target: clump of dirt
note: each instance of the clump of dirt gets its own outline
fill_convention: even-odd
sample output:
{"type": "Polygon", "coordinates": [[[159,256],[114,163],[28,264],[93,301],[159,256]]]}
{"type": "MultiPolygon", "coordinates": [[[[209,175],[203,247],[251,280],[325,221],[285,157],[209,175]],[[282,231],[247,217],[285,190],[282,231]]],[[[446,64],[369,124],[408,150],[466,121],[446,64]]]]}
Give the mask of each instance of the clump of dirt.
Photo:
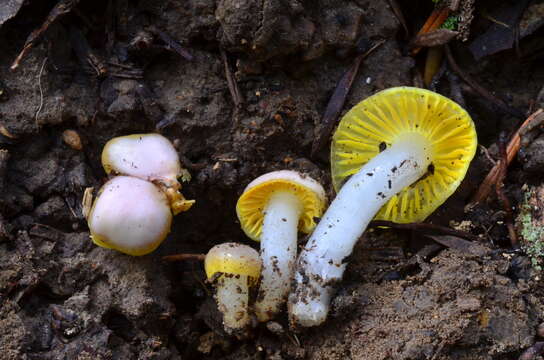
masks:
{"type": "MultiPolygon", "coordinates": [[[[226,337],[200,263],[165,264],[160,257],[180,252],[204,253],[215,244],[228,241],[250,242],[239,228],[234,211],[237,197],[252,179],[268,171],[287,168],[306,172],[331,190],[327,148],[311,158],[311,146],[331,93],[362,45],[385,39],[384,44],[365,60],[349,94],[344,110],[379,90],[398,85],[414,85],[415,60],[403,52],[400,24],[386,2],[358,0],[344,2],[196,0],[182,1],[81,1],[77,8],[52,25],[40,43],[25,56],[16,72],[8,70],[30,32],[41,25],[56,1],[29,1],[0,27],[0,231],[0,349],[5,359],[130,359],[333,359],[337,358],[380,359],[450,358],[469,359],[511,358],[534,342],[536,325],[543,319],[540,287],[526,257],[487,246],[490,238],[504,244],[506,235],[501,216],[488,209],[476,209],[469,220],[462,207],[483,176],[485,157],[477,159],[459,192],[434,215],[433,221],[467,220],[483,240],[476,252],[437,249],[432,256],[409,255],[430,242],[390,231],[373,233],[358,247],[333,306],[331,317],[322,327],[296,333],[287,328],[286,317],[256,328],[252,338],[241,341],[226,337]],[[191,210],[176,217],[171,234],[155,253],[144,257],[130,257],[92,245],[80,203],[85,187],[99,188],[107,179],[100,165],[101,148],[112,136],[158,131],[173,141],[192,178],[183,188],[185,197],[198,200],[191,210]],[[230,95],[220,48],[225,50],[244,102],[236,108],[230,95]],[[66,128],[76,130],[82,140],[83,150],[73,149],[61,139],[66,128]],[[171,49],[164,33],[189,52],[192,62],[171,49]],[[97,62],[79,56],[86,45],[97,62]]],[[[493,88],[503,89],[511,85],[516,91],[515,104],[527,101],[542,74],[516,62],[468,64],[493,88]],[[494,74],[515,74],[525,70],[512,84],[494,74]]],[[[485,146],[495,139],[489,121],[510,130],[514,119],[500,115],[477,97],[466,98],[485,146]]]]}

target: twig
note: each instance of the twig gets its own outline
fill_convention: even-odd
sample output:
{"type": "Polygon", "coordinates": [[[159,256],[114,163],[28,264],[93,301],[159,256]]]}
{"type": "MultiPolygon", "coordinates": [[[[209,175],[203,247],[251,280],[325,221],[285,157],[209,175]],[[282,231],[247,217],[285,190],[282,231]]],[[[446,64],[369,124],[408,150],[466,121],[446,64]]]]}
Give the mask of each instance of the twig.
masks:
{"type": "Polygon", "coordinates": [[[489,162],[495,166],[497,163],[497,161],[493,159],[489,153],[489,150],[482,145],[480,143],[478,146],[480,150],[484,155],[489,162]]]}
{"type": "Polygon", "coordinates": [[[397,1],[398,0],[388,0],[389,4],[391,7],[395,16],[402,26],[405,32],[405,37],[408,37],[410,33],[404,16],[402,11],[397,1]]]}
{"type": "Polygon", "coordinates": [[[495,189],[497,196],[502,205],[503,209],[505,212],[505,219],[509,234],[510,240],[512,247],[516,247],[518,242],[516,232],[514,227],[512,209],[510,202],[508,198],[504,192],[504,180],[506,176],[507,170],[507,161],[506,138],[502,133],[499,139],[499,147],[500,159],[498,163],[499,169],[497,177],[495,184],[495,189]]]}
{"type": "Polygon", "coordinates": [[[10,68],[12,71],[16,69],[20,64],[20,63],[23,58],[41,38],[43,34],[49,27],[53,23],[61,17],[66,14],[70,12],[79,2],[79,0],[62,0],[57,3],[49,13],[46,19],[40,28],[33,31],[27,38],[24,45],[22,50],[12,64],[10,68]]]}
{"type": "MultiPolygon", "coordinates": [[[[441,7],[443,8],[433,10],[433,11],[424,24],[420,31],[417,33],[416,38],[421,35],[432,31],[438,29],[442,25],[449,15],[450,11],[448,7],[441,7]]],[[[411,55],[414,56],[418,54],[421,49],[421,47],[416,47],[411,50],[411,55]]]]}
{"type": "Polygon", "coordinates": [[[174,39],[166,33],[154,27],[151,27],[150,30],[153,33],[159,36],[160,39],[167,45],[169,49],[171,49],[178,54],[187,60],[191,61],[195,58],[174,39]]]}
{"type": "Polygon", "coordinates": [[[106,63],[102,60],[100,56],[93,51],[84,35],[79,28],[71,25],[69,35],[71,44],[74,51],[80,62],[84,66],[89,66],[95,73],[96,77],[102,77],[108,73],[108,69],[106,63]]]}
{"type": "Polygon", "coordinates": [[[234,103],[237,109],[239,109],[243,102],[243,98],[240,92],[238,85],[230,68],[226,54],[224,50],[220,48],[221,57],[223,61],[225,69],[225,73],[227,81],[228,88],[234,103]]]}
{"type": "MultiPolygon", "coordinates": [[[[459,77],[451,71],[449,69],[446,73],[446,75],[448,79],[450,87],[450,95],[452,99],[464,108],[466,108],[466,106],[460,82],[459,77]]],[[[443,63],[446,64],[446,62],[443,63]]]]}
{"type": "Polygon", "coordinates": [[[172,262],[179,261],[189,261],[187,260],[196,261],[204,261],[205,259],[205,255],[203,254],[176,254],[174,255],[165,256],[161,259],[164,261],[172,262]]]}
{"type": "Polygon", "coordinates": [[[313,141],[311,155],[313,158],[317,153],[325,144],[329,138],[344,104],[352,84],[358,72],[361,62],[386,41],[382,40],[375,44],[368,50],[364,53],[356,57],[351,67],[342,77],[338,83],[330,99],[320,124],[317,137],[313,141]]]}
{"type": "Polygon", "coordinates": [[[49,57],[45,57],[42,63],[39,74],[38,75],[38,83],[40,94],[40,103],[38,108],[35,114],[35,122],[37,127],[39,127],[38,118],[39,115],[43,106],[43,99],[44,101],[43,91],[41,83],[41,79],[44,68],[46,63],[49,57]]]}
{"type": "MultiPolygon", "coordinates": [[[[544,112],[544,109],[539,109],[527,118],[512,136],[506,150],[507,154],[506,159],[506,166],[508,166],[513,160],[520,148],[520,132],[538,116],[544,112]]],[[[496,163],[490,171],[480,186],[478,190],[472,199],[470,203],[479,203],[483,201],[487,198],[498,178],[500,168],[500,164],[496,163]]]]}
{"type": "Polygon", "coordinates": [[[448,62],[451,69],[455,72],[469,85],[478,93],[483,97],[494,104],[500,109],[504,112],[517,118],[524,118],[524,114],[519,110],[515,108],[510,106],[503,100],[492,94],[473,79],[465,72],[458,65],[453,57],[450,47],[446,43],[445,47],[445,51],[448,62]]]}
{"type": "Polygon", "coordinates": [[[397,229],[412,230],[422,232],[436,232],[448,235],[454,236],[473,241],[480,241],[479,237],[464,231],[457,230],[447,227],[439,225],[427,223],[409,223],[405,224],[395,223],[390,221],[380,220],[374,220],[370,222],[369,227],[389,227],[397,229]]]}

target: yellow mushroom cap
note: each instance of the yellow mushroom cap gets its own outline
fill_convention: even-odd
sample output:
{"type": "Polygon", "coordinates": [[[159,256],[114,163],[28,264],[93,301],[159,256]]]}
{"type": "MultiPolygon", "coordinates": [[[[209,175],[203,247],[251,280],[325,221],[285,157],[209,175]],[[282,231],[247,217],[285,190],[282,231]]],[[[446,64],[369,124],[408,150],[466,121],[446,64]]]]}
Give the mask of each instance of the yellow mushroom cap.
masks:
{"type": "Polygon", "coordinates": [[[252,181],[245,189],[237,203],[236,210],[242,228],[248,237],[256,241],[260,241],[264,217],[264,213],[268,200],[274,192],[284,191],[288,191],[297,196],[303,207],[298,227],[301,232],[310,233],[316,225],[314,219],[322,216],[326,201],[326,197],[324,189],[318,182],[306,175],[302,175],[295,171],[283,170],[268,173],[261,176],[252,181]]]}
{"type": "Polygon", "coordinates": [[[380,209],[375,218],[402,223],[422,221],[444,202],[456,189],[464,177],[477,149],[477,138],[473,121],[467,112],[455,102],[439,94],[424,89],[408,87],[396,87],[379,92],[360,102],[343,117],[334,135],[331,150],[331,167],[333,184],[337,192],[349,176],[358,172],[361,167],[386,147],[390,147],[398,139],[412,133],[420,135],[414,138],[424,138],[429,141],[432,167],[420,180],[395,195],[380,209]]]}
{"type": "Polygon", "coordinates": [[[261,265],[261,260],[258,252],[254,249],[246,245],[235,243],[224,243],[215,246],[210,249],[205,258],[205,270],[208,279],[212,279],[216,273],[235,275],[247,275],[252,281],[256,281],[260,277],[261,265]]]}

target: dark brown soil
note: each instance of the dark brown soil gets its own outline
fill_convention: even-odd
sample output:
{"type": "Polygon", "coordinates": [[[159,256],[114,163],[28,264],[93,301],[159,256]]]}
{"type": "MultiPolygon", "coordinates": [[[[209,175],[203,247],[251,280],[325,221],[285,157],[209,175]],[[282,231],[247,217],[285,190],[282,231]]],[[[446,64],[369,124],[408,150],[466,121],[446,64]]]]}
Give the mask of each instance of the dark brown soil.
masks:
{"type": "MultiPolygon", "coordinates": [[[[453,221],[482,236],[482,242],[464,250],[438,247],[418,233],[389,230],[368,231],[354,253],[327,323],[319,328],[292,332],[285,317],[256,328],[249,340],[226,338],[200,263],[166,264],[160,257],[177,253],[204,253],[215,244],[232,240],[252,245],[236,224],[235,203],[246,184],[264,172],[284,168],[304,171],[331,189],[327,147],[314,158],[309,157],[315,132],[336,83],[352,62],[360,42],[386,41],[364,62],[348,97],[344,111],[378,90],[401,85],[413,86],[420,59],[407,56],[403,30],[386,0],[254,1],[246,0],[112,1],[124,14],[117,19],[113,46],[106,43],[107,1],[81,1],[76,10],[51,26],[42,42],[29,52],[16,71],[8,70],[30,32],[40,26],[56,1],[26,0],[19,12],[0,27],[0,149],[0,178],[0,350],[2,359],[505,359],[514,359],[537,340],[535,331],[544,318],[544,289],[527,256],[510,248],[501,207],[493,201],[466,214],[463,208],[491,165],[484,155],[477,156],[461,189],[429,220],[446,225],[453,221]],[[98,187],[107,180],[100,164],[101,148],[112,136],[158,131],[173,141],[193,179],[184,185],[183,195],[198,202],[190,211],[176,216],[172,232],[156,252],[144,257],[131,257],[93,245],[79,204],[85,187],[98,187]],[[102,60],[144,70],[142,79],[96,74],[91,66],[78,60],[69,40],[79,30],[102,60]],[[237,110],[228,88],[219,48],[224,48],[245,101],[237,110]],[[192,62],[157,45],[164,45],[153,31],[158,28],[185,46],[194,58],[192,62]],[[65,129],[76,129],[84,143],[81,151],[70,148],[61,138],[65,129]],[[154,46],[140,39],[150,37],[154,46]]],[[[543,59],[521,60],[511,49],[475,62],[462,42],[453,46],[459,64],[485,87],[506,98],[508,103],[526,111],[544,84],[543,59]]],[[[500,130],[512,131],[519,119],[503,113],[463,84],[467,107],[477,126],[480,142],[487,147],[497,141],[500,130]]],[[[528,148],[521,163],[514,164],[507,179],[507,193],[515,206],[523,199],[522,183],[539,184],[538,174],[544,163],[539,141],[528,148]]],[[[411,24],[416,30],[430,11],[430,0],[404,4],[411,24]]],[[[450,97],[449,86],[437,90],[450,97]]]]}

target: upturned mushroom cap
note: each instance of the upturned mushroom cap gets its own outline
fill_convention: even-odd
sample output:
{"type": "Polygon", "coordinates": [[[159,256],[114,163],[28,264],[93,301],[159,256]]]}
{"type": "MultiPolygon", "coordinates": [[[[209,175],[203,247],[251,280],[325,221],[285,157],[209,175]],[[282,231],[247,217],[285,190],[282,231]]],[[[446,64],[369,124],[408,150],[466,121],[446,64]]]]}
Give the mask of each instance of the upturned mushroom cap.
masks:
{"type": "Polygon", "coordinates": [[[216,274],[242,275],[246,275],[254,282],[259,278],[262,264],[258,252],[254,249],[246,245],[235,243],[225,243],[214,246],[210,249],[205,258],[205,270],[208,279],[212,279],[216,274]]]}
{"type": "Polygon", "coordinates": [[[248,184],[237,203],[236,210],[242,228],[248,237],[256,241],[260,241],[264,216],[264,212],[267,203],[270,197],[274,192],[283,191],[289,191],[298,197],[303,206],[298,227],[301,232],[310,233],[316,225],[314,218],[322,216],[326,201],[326,196],[323,187],[316,181],[308,176],[302,175],[296,171],[286,170],[281,170],[265,174],[257,178],[248,184]]]}
{"type": "Polygon", "coordinates": [[[106,183],[101,189],[89,213],[88,222],[93,242],[99,246],[117,250],[127,254],[136,256],[150,253],[158,247],[170,231],[172,216],[166,195],[157,187],[151,183],[134,177],[124,176],[117,176],[106,183]]]}
{"type": "Polygon", "coordinates": [[[468,113],[455,102],[439,94],[423,89],[408,87],[396,87],[379,92],[361,102],[349,111],[342,119],[333,137],[331,153],[332,181],[337,192],[349,176],[358,172],[361,167],[382,150],[390,146],[399,138],[415,134],[414,139],[427,139],[430,147],[431,161],[427,174],[418,181],[391,198],[380,210],[375,218],[402,223],[422,221],[444,202],[456,189],[464,177],[477,148],[477,139],[474,125],[468,113]]]}
{"type": "Polygon", "coordinates": [[[171,142],[166,138],[159,134],[150,133],[148,134],[139,134],[117,137],[108,141],[104,147],[102,154],[102,164],[107,174],[113,173],[132,176],[147,180],[151,180],[155,178],[161,178],[171,180],[176,180],[181,173],[181,168],[178,155],[171,142]]]}

